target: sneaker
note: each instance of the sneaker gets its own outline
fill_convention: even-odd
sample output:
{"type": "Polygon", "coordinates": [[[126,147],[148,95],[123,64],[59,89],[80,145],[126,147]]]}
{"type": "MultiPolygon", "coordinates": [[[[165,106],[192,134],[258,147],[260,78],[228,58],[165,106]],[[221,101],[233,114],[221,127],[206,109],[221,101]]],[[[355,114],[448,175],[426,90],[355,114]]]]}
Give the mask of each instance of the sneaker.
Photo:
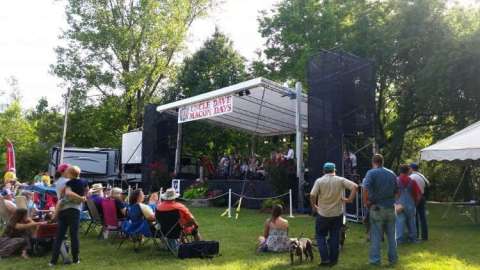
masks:
{"type": "Polygon", "coordinates": [[[71,263],[75,264],[80,264],[80,260],[79,259],[77,260],[75,262],[75,260],[71,263]]]}
{"type": "Polygon", "coordinates": [[[50,267],[54,267],[57,265],[51,262],[49,262],[48,265],[50,267]]]}
{"type": "Polygon", "coordinates": [[[330,262],[326,261],[328,262],[321,262],[319,265],[319,267],[330,267],[330,262]]]}

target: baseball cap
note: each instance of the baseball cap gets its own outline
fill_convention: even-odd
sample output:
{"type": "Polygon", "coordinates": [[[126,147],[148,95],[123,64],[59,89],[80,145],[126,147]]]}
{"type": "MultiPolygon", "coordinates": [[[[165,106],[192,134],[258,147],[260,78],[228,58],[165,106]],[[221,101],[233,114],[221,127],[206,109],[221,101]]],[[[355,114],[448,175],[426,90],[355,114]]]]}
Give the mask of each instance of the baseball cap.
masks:
{"type": "Polygon", "coordinates": [[[412,163],[409,165],[411,169],[416,170],[418,170],[418,164],[414,163],[412,163]]]}
{"type": "Polygon", "coordinates": [[[334,163],[330,162],[326,162],[323,167],[324,170],[331,171],[336,169],[336,165],[334,163]]]}
{"type": "Polygon", "coordinates": [[[69,166],[70,168],[70,164],[64,163],[63,163],[59,165],[57,169],[57,172],[62,173],[64,173],[69,166]]]}

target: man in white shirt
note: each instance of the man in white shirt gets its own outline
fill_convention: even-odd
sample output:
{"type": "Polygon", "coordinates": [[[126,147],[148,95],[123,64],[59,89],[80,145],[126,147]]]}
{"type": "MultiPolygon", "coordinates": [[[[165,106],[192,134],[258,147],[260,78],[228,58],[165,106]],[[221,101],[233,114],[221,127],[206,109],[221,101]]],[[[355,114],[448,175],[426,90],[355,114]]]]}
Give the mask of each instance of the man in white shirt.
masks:
{"type": "Polygon", "coordinates": [[[410,164],[411,171],[410,178],[416,182],[420,189],[421,193],[421,199],[417,206],[416,211],[417,238],[420,238],[420,230],[421,232],[421,239],[425,241],[428,240],[428,226],[426,216],[426,191],[430,184],[427,178],[422,174],[418,170],[418,165],[414,163],[410,164]]]}
{"type": "Polygon", "coordinates": [[[294,158],[294,151],[291,144],[289,144],[288,147],[287,155],[286,155],[283,157],[287,160],[293,160],[294,158]]]}
{"type": "Polygon", "coordinates": [[[316,228],[316,237],[321,259],[321,266],[332,266],[337,264],[339,255],[339,245],[340,231],[343,221],[344,203],[351,203],[355,197],[358,187],[355,183],[342,177],[336,176],[336,167],[334,163],[326,162],[323,168],[325,175],[316,180],[310,194],[310,202],[313,210],[317,211],[316,228]],[[351,190],[348,198],[343,197],[345,189],[351,190]],[[327,234],[329,238],[327,241],[327,234]]]}

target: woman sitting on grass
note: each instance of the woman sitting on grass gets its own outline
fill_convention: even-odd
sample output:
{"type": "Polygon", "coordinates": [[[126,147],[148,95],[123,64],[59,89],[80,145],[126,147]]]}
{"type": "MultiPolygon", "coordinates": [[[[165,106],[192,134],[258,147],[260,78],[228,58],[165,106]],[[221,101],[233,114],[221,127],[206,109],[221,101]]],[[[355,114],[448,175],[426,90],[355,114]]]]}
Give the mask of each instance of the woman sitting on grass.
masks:
{"type": "Polygon", "coordinates": [[[28,259],[27,251],[31,249],[31,241],[30,241],[32,232],[37,229],[39,225],[47,223],[45,222],[35,222],[28,217],[27,209],[20,208],[15,211],[15,213],[8,223],[3,235],[0,239],[0,257],[7,257],[12,255],[20,251],[23,258],[28,259]]]}
{"type": "Polygon", "coordinates": [[[258,238],[259,244],[257,251],[260,252],[265,252],[269,251],[274,252],[283,252],[288,251],[290,243],[290,239],[288,237],[288,221],[281,217],[284,208],[280,205],[275,205],[272,210],[272,217],[266,220],[264,227],[264,235],[258,238]]]}

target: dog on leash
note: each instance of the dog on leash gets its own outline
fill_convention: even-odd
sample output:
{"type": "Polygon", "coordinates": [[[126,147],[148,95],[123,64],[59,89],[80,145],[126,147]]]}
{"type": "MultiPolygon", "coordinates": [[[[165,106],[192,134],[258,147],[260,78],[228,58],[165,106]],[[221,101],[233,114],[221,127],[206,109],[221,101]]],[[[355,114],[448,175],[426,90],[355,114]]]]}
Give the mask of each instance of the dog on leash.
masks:
{"type": "Polygon", "coordinates": [[[293,265],[295,260],[295,257],[298,257],[299,263],[303,263],[303,256],[305,256],[305,260],[310,260],[310,262],[313,261],[313,247],[312,242],[310,239],[306,238],[292,238],[290,244],[290,248],[289,248],[291,264],[293,265]]]}

